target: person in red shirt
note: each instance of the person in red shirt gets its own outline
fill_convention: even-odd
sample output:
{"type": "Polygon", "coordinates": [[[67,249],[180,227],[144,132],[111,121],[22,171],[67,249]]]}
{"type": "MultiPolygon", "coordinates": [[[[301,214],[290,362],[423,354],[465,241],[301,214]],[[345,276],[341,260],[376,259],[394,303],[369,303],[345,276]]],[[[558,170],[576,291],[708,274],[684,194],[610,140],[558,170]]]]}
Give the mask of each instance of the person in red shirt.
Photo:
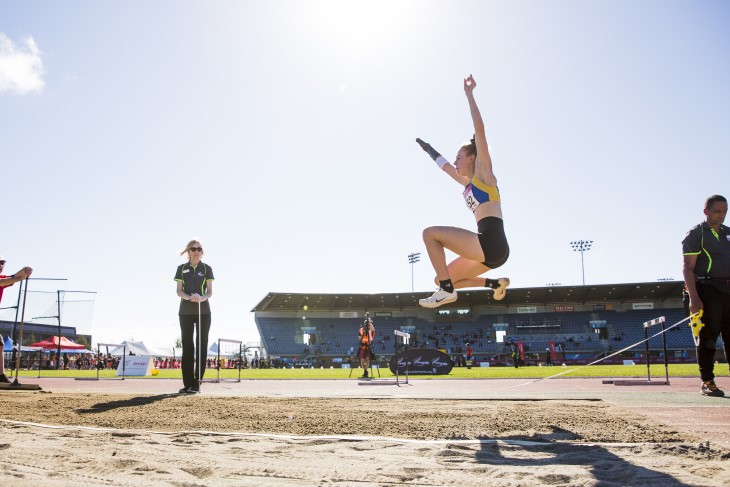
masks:
{"type": "Polygon", "coordinates": [[[359,345],[358,354],[364,373],[362,378],[368,378],[368,372],[373,354],[371,348],[375,335],[375,328],[372,321],[366,313],[366,318],[363,323],[358,332],[359,336],[359,345]]]}
{"type": "MultiPolygon", "coordinates": [[[[28,267],[23,268],[11,276],[7,276],[3,274],[4,268],[6,261],[4,257],[0,256],[0,300],[1,302],[4,289],[9,286],[15,283],[28,278],[32,273],[32,268],[28,267]]],[[[2,352],[3,342],[4,344],[4,338],[0,334],[0,383],[9,383],[9,380],[5,374],[4,365],[4,352],[2,352]]]]}

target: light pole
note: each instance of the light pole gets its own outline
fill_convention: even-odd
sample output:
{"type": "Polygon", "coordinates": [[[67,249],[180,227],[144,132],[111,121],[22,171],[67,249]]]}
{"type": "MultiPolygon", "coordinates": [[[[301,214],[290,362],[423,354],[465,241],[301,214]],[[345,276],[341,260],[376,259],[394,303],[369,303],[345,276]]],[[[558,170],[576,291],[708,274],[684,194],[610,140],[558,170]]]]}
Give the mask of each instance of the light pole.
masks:
{"type": "Polygon", "coordinates": [[[414,264],[420,261],[420,253],[412,253],[408,255],[409,263],[410,265],[411,263],[412,271],[412,293],[414,290],[414,264]]]}
{"type": "Polygon", "coordinates": [[[584,262],[583,253],[587,251],[591,248],[593,241],[577,240],[579,241],[574,241],[570,242],[574,252],[575,251],[579,251],[581,254],[581,263],[582,271],[583,285],[585,285],[585,279],[584,262]]]}

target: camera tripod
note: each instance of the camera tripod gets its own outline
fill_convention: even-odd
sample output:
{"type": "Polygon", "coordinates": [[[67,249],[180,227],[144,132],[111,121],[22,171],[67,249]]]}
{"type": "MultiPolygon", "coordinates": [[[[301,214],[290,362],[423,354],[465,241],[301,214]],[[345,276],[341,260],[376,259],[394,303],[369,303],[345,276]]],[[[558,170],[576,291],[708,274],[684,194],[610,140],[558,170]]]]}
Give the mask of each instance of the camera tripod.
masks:
{"type": "MultiPolygon", "coordinates": [[[[357,356],[359,361],[359,353],[362,348],[366,348],[368,354],[372,357],[373,355],[371,349],[372,344],[366,344],[361,341],[358,347],[358,354],[357,356]]],[[[372,378],[373,374],[372,358],[369,362],[369,377],[372,378]]],[[[348,378],[350,378],[354,369],[352,366],[349,373],[348,378]]],[[[381,368],[377,367],[378,373],[378,377],[380,377],[380,369],[381,368]]]]}

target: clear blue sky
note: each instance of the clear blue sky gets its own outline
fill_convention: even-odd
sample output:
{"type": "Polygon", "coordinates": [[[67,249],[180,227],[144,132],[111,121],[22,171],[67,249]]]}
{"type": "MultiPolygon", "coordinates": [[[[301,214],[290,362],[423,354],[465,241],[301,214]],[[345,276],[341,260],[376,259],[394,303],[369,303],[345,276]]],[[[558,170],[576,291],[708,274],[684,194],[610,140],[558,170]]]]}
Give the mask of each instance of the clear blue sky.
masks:
{"type": "Polygon", "coordinates": [[[37,277],[68,277],[63,284],[33,284],[39,288],[97,291],[92,318],[79,327],[105,343],[131,338],[169,346],[179,334],[173,271],[183,260],[177,253],[191,237],[201,239],[216,276],[211,337],[256,339],[252,309],[268,292],[400,292],[412,289],[408,253],[422,252],[422,261],[415,266],[415,290],[431,291],[433,274],[420,236],[424,227],[437,224],[476,229],[458,188],[413,142],[420,136],[451,159],[473,132],[461,81],[472,72],[501,192],[512,258],[493,276],[510,276],[514,287],[581,284],[580,256],[568,244],[575,239],[595,241],[584,260],[587,284],[681,279],[680,243],[687,229],[702,220],[703,199],[716,192],[730,197],[727,139],[730,132],[730,3],[722,1],[317,1],[121,2],[0,0],[0,158],[5,204],[0,246],[10,272],[28,264],[37,277]]]}

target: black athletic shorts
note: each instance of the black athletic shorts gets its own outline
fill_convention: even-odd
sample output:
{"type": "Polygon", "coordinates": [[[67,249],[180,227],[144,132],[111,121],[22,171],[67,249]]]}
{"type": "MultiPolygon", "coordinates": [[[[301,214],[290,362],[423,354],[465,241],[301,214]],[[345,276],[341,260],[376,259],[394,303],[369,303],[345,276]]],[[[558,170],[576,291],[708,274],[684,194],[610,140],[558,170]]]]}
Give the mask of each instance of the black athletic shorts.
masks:
{"type": "Polygon", "coordinates": [[[501,266],[508,260],[509,254],[509,247],[504,230],[503,220],[498,217],[489,216],[482,219],[478,222],[478,236],[485,258],[483,264],[491,269],[495,269],[501,266]]]}

